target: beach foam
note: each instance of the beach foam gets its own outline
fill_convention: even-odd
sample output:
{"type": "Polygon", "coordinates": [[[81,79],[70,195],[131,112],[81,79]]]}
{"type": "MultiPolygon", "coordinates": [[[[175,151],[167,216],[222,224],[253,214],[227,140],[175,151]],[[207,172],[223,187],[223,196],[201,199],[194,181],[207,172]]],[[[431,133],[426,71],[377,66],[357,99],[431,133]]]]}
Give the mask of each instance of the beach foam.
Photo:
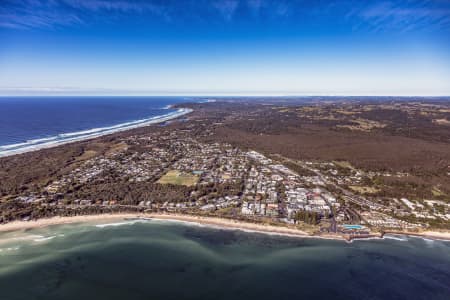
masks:
{"type": "Polygon", "coordinates": [[[16,246],[18,247],[16,247],[0,248],[0,253],[3,252],[9,252],[16,251],[20,249],[20,247],[16,246]]]}
{"type": "Polygon", "coordinates": [[[400,241],[408,241],[408,238],[407,237],[403,237],[394,235],[384,235],[383,239],[384,237],[384,239],[388,239],[400,241]]]}
{"type": "Polygon", "coordinates": [[[53,235],[53,236],[44,237],[35,239],[32,241],[37,242],[42,242],[47,241],[53,239],[57,237],[57,235],[53,235]]]}
{"type": "Polygon", "coordinates": [[[112,223],[98,224],[94,226],[100,228],[110,227],[114,227],[128,225],[132,225],[138,223],[148,223],[148,220],[132,220],[128,221],[112,223]]]}
{"type": "Polygon", "coordinates": [[[8,145],[0,146],[0,157],[8,156],[12,155],[56,146],[64,144],[93,138],[122,131],[163,122],[173,119],[192,112],[192,109],[185,108],[181,108],[173,112],[162,115],[123,123],[107,127],[103,127],[67,133],[58,134],[58,135],[50,137],[29,140],[25,142],[12,144],[8,145]]]}

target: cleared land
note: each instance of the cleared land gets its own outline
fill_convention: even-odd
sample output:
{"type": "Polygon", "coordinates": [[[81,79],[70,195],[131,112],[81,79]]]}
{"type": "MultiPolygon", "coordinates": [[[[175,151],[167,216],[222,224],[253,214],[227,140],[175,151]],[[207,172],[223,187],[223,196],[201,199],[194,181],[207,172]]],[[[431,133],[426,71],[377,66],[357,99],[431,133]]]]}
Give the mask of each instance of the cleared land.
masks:
{"type": "Polygon", "coordinates": [[[181,171],[174,170],[170,170],[162,177],[158,180],[158,183],[163,184],[170,184],[177,185],[192,186],[196,184],[198,180],[198,177],[194,175],[180,172],[181,171]]]}
{"type": "Polygon", "coordinates": [[[371,194],[379,192],[379,190],[373,187],[365,186],[349,186],[350,189],[356,192],[363,194],[371,194]]]}

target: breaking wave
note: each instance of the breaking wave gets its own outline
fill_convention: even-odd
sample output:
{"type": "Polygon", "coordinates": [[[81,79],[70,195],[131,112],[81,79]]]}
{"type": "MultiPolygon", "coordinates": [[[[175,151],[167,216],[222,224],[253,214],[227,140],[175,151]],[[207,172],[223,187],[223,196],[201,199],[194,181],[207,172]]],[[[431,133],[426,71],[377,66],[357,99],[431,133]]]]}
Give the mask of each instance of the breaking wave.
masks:
{"type": "Polygon", "coordinates": [[[20,249],[20,247],[16,246],[18,247],[16,247],[0,248],[0,252],[5,252],[16,251],[20,249]]]}
{"type": "Polygon", "coordinates": [[[400,236],[392,235],[384,235],[383,239],[384,237],[384,239],[388,239],[400,241],[408,241],[408,239],[409,238],[400,236]]]}
{"type": "Polygon", "coordinates": [[[46,241],[51,240],[59,236],[64,236],[62,235],[52,235],[54,236],[43,237],[32,240],[35,242],[42,242],[46,241]]]}
{"type": "Polygon", "coordinates": [[[95,225],[95,227],[100,228],[111,227],[115,227],[127,225],[132,225],[138,223],[147,223],[148,221],[149,220],[145,220],[139,219],[140,220],[135,220],[127,221],[112,223],[99,224],[95,225]]]}
{"type": "Polygon", "coordinates": [[[98,137],[104,135],[148,125],[164,122],[191,112],[191,109],[182,108],[173,112],[162,115],[152,117],[123,123],[107,127],[102,127],[67,133],[63,133],[49,137],[29,140],[25,142],[12,144],[8,145],[0,146],[0,157],[5,156],[51,147],[62,144],[98,137]]]}

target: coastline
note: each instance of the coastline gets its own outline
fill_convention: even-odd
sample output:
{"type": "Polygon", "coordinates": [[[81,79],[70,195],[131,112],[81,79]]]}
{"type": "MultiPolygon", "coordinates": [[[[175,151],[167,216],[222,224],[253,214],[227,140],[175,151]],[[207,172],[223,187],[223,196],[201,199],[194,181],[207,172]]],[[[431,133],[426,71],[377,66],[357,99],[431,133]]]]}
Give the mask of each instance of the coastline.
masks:
{"type": "Polygon", "coordinates": [[[58,146],[92,139],[107,135],[116,133],[160,123],[175,119],[182,116],[193,112],[193,109],[189,108],[179,108],[174,112],[164,115],[152,117],[141,121],[139,120],[121,124],[118,124],[110,127],[91,129],[73,133],[64,133],[54,137],[46,139],[37,139],[35,144],[32,143],[24,147],[19,147],[30,142],[16,144],[19,148],[15,149],[14,145],[8,145],[0,146],[0,158],[35,151],[42,149],[52,148],[58,146]],[[62,140],[57,140],[58,136],[65,137],[70,137],[62,140]],[[40,141],[44,141],[49,140],[48,142],[38,143],[40,141]],[[81,134],[86,133],[85,136],[81,134]],[[70,138],[71,135],[75,137],[70,138]],[[83,136],[76,136],[81,135],[83,136]]]}
{"type": "MultiPolygon", "coordinates": [[[[26,230],[45,227],[53,225],[57,225],[92,222],[106,222],[114,220],[149,218],[153,220],[170,221],[198,225],[227,230],[238,230],[251,233],[258,233],[270,235],[286,236],[291,237],[325,239],[352,242],[341,235],[316,235],[310,234],[301,230],[284,226],[277,226],[266,224],[259,224],[217,217],[209,217],[190,215],[162,213],[118,213],[114,214],[84,215],[78,216],[45,218],[29,221],[15,221],[0,225],[0,233],[13,231],[26,230]]],[[[378,237],[360,238],[354,238],[354,240],[360,240],[383,239],[385,234],[392,235],[401,235],[435,240],[450,241],[450,232],[428,231],[417,233],[397,231],[386,231],[383,236],[378,237]]]]}
{"type": "Polygon", "coordinates": [[[419,237],[421,238],[435,240],[450,241],[450,233],[449,231],[443,232],[445,231],[432,231],[429,230],[425,231],[416,233],[412,232],[389,231],[387,231],[383,234],[394,235],[404,235],[412,237],[419,237]]]}
{"type": "Polygon", "coordinates": [[[150,213],[119,213],[117,214],[110,214],[88,215],[64,217],[58,217],[45,218],[29,221],[14,221],[0,225],[0,232],[6,232],[32,229],[45,227],[53,225],[57,225],[92,222],[105,222],[119,219],[122,220],[128,218],[149,218],[153,220],[170,221],[199,225],[228,230],[240,230],[246,232],[295,237],[329,239],[346,241],[343,237],[337,236],[315,236],[301,230],[282,226],[277,226],[265,224],[258,224],[237,220],[227,219],[216,217],[210,217],[176,214],[150,213]]]}

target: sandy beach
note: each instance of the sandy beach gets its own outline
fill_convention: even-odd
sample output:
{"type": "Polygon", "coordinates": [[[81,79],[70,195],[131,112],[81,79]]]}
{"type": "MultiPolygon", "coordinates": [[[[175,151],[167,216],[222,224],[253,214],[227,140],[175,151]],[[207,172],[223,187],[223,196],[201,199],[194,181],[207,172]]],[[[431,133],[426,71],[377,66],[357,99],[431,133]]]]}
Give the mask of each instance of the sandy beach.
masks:
{"type": "Polygon", "coordinates": [[[392,231],[387,231],[386,234],[394,234],[412,236],[426,238],[430,239],[443,240],[450,241],[450,232],[448,231],[438,231],[434,230],[434,231],[429,230],[431,231],[426,230],[428,231],[416,232],[412,232],[392,231]]]}
{"type": "MultiPolygon", "coordinates": [[[[94,131],[94,132],[81,136],[69,138],[61,140],[53,140],[48,142],[36,144],[29,141],[23,143],[15,144],[21,147],[17,148],[12,145],[0,146],[0,158],[18,154],[50,148],[72,143],[94,139],[103,136],[138,128],[157,124],[172,120],[193,112],[193,110],[189,108],[180,108],[175,112],[161,116],[156,116],[155,118],[151,118],[142,122],[131,122],[125,126],[116,125],[111,127],[99,128],[88,130],[85,132],[94,131]],[[101,131],[100,129],[105,129],[101,131]]],[[[68,134],[74,134],[73,132],[68,134]]]]}
{"type": "MultiPolygon", "coordinates": [[[[29,229],[55,225],[88,222],[106,222],[126,218],[135,218],[140,217],[151,218],[157,220],[161,220],[185,222],[225,229],[235,229],[250,232],[256,232],[275,235],[279,235],[305,237],[314,237],[303,231],[293,228],[262,224],[257,224],[235,220],[219,218],[187,215],[175,214],[158,214],[154,213],[144,214],[137,214],[126,213],[122,214],[112,214],[90,215],[67,217],[58,217],[46,218],[29,221],[15,221],[0,225],[0,232],[12,231],[29,229]]],[[[336,239],[344,239],[337,236],[321,238],[336,239]]]]}
{"type": "MultiPolygon", "coordinates": [[[[163,220],[189,223],[217,228],[239,230],[247,232],[263,233],[264,234],[308,238],[314,238],[338,240],[347,240],[344,236],[331,234],[317,235],[313,235],[295,228],[284,226],[277,226],[266,224],[259,224],[236,220],[220,218],[178,214],[147,213],[143,214],[123,213],[118,214],[85,215],[79,216],[46,218],[29,221],[15,221],[0,225],[0,232],[4,232],[22,230],[37,228],[53,225],[93,222],[110,222],[126,218],[151,218],[157,220],[163,220]]],[[[445,240],[450,241],[450,232],[446,231],[431,231],[415,232],[387,231],[386,234],[394,234],[412,236],[440,240],[445,240]]]]}
{"type": "Polygon", "coordinates": [[[446,232],[432,231],[426,231],[421,233],[421,235],[424,237],[429,237],[435,239],[439,239],[450,240],[450,232],[446,232]]]}

